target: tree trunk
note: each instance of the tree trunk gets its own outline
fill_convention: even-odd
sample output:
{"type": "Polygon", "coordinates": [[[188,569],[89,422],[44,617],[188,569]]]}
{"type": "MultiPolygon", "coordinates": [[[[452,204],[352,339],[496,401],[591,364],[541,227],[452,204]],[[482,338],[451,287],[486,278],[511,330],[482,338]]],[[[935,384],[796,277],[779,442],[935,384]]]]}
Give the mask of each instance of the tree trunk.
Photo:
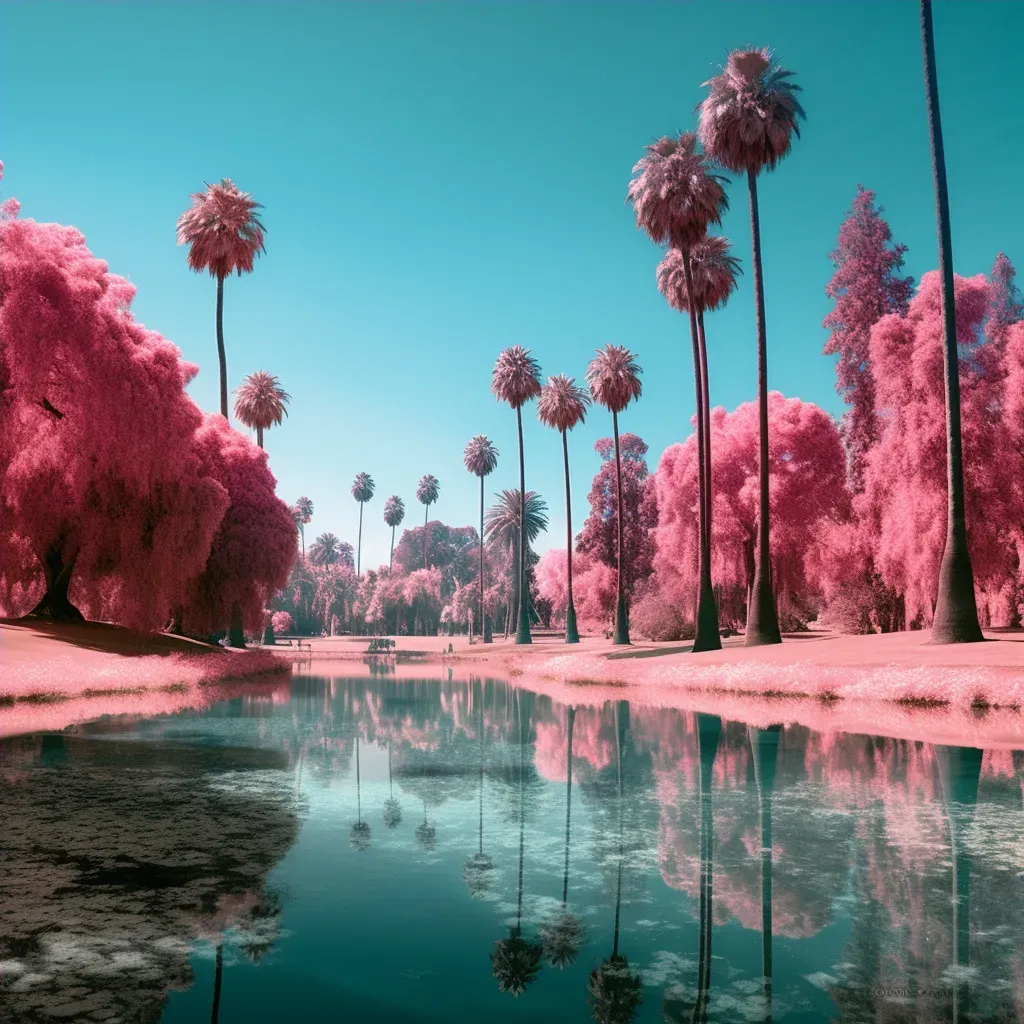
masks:
{"type": "Polygon", "coordinates": [[[263,438],[263,426],[257,426],[257,442],[260,449],[264,449],[263,438]]]}
{"type": "Polygon", "coordinates": [[[480,581],[479,585],[480,629],[482,643],[491,643],[492,639],[486,618],[485,599],[485,562],[484,539],[484,484],[485,478],[481,474],[480,481],[480,533],[479,538],[480,544],[479,563],[480,581]]]}
{"type": "Polygon", "coordinates": [[[361,538],[363,518],[364,503],[360,500],[359,505],[359,522],[357,542],[357,577],[361,576],[361,538]]]}
{"type": "Polygon", "coordinates": [[[60,622],[71,622],[80,623],[85,621],[84,615],[69,601],[68,590],[77,557],[73,556],[65,563],[59,548],[55,546],[49,550],[43,560],[43,565],[46,590],[42,598],[26,617],[47,619],[60,622]]]}
{"type": "Polygon", "coordinates": [[[220,397],[221,413],[225,419],[229,420],[227,373],[226,353],[223,330],[223,294],[224,278],[221,274],[217,276],[216,327],[220,378],[220,397]]]}
{"type": "Polygon", "coordinates": [[[302,559],[305,563],[304,534],[304,524],[300,524],[299,528],[300,532],[301,541],[302,547],[302,559]]]}
{"type": "Polygon", "coordinates": [[[771,575],[769,532],[770,504],[769,499],[768,396],[765,312],[756,175],[751,171],[747,171],[752,238],[752,261],[756,303],[756,321],[758,356],[759,450],[759,509],[758,542],[754,580],[747,618],[745,642],[747,646],[781,643],[771,575]]]}
{"type": "Polygon", "coordinates": [[[567,713],[567,753],[566,757],[567,771],[566,811],[565,834],[565,845],[562,906],[566,907],[569,878],[570,852],[571,806],[572,772],[572,751],[575,710],[574,706],[569,706],[567,713]]]}
{"type": "Polygon", "coordinates": [[[219,1018],[219,1010],[221,995],[223,968],[223,950],[222,941],[218,941],[216,948],[215,973],[211,1020],[211,1024],[218,1024],[219,1018]]]}
{"type": "Polygon", "coordinates": [[[234,648],[245,649],[246,646],[245,641],[242,611],[240,603],[236,602],[232,605],[230,629],[229,630],[229,645],[234,648]]]}
{"type": "Polygon", "coordinates": [[[567,442],[567,433],[563,429],[562,434],[566,494],[567,538],[567,570],[568,592],[566,616],[566,644],[579,644],[579,636],[573,596],[573,535],[571,523],[571,495],[569,461],[567,442]]]}
{"type": "Polygon", "coordinates": [[[778,747],[782,726],[770,726],[764,729],[748,727],[748,734],[753,756],[753,764],[760,805],[761,839],[762,958],[762,968],[764,992],[770,1008],[772,993],[772,802],[777,767],[778,747]]]}
{"type": "MultiPolygon", "coordinates": [[[[708,468],[710,445],[706,430],[708,421],[705,408],[705,393],[708,389],[706,379],[706,361],[701,358],[701,336],[696,311],[691,300],[688,304],[693,356],[697,427],[699,490],[699,527],[700,541],[698,594],[693,652],[721,649],[717,609],[710,571],[710,525],[708,515],[709,498],[708,489],[708,468]]],[[[688,297],[693,295],[692,267],[688,250],[681,250],[688,297]]]]}
{"type": "Polygon", "coordinates": [[[701,885],[700,894],[700,926],[698,968],[697,1003],[693,1020],[706,1020],[706,1008],[710,993],[713,921],[713,804],[712,799],[713,769],[721,734],[721,720],[716,716],[697,714],[698,746],[701,767],[700,778],[701,885]]]}
{"type": "Polygon", "coordinates": [[[939,573],[938,590],[932,628],[932,640],[936,643],[978,642],[984,639],[978,620],[972,567],[967,540],[962,460],[959,379],[950,219],[934,50],[931,0],[921,0],[920,8],[928,119],[938,232],[939,260],[942,283],[944,324],[943,328],[948,500],[946,540],[939,573]]]}
{"type": "Polygon", "coordinates": [[[392,534],[390,551],[389,560],[389,572],[393,567],[393,555],[395,534],[396,526],[392,524],[392,534]]]}
{"type": "Polygon", "coordinates": [[[624,563],[623,501],[622,496],[621,465],[617,413],[613,411],[613,428],[616,466],[616,481],[617,495],[616,516],[617,538],[617,600],[613,644],[620,645],[630,645],[626,608],[623,567],[624,563]]]}
{"type": "Polygon", "coordinates": [[[523,436],[521,407],[516,407],[517,418],[519,449],[520,484],[519,535],[519,544],[517,572],[519,581],[518,592],[517,627],[515,643],[519,645],[533,643],[530,633],[526,571],[526,547],[527,543],[525,513],[525,470],[523,436]]]}
{"type": "Polygon", "coordinates": [[[428,526],[429,504],[425,504],[424,538],[424,567],[425,569],[429,568],[428,553],[429,549],[428,526]]]}

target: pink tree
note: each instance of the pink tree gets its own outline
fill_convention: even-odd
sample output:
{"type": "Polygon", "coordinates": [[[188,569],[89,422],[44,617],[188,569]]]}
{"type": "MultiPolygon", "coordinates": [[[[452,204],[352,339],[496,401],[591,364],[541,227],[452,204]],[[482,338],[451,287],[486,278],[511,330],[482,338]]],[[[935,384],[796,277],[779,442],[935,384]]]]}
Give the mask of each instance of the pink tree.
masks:
{"type": "MultiPolygon", "coordinates": [[[[883,430],[865,460],[865,492],[857,500],[858,513],[877,534],[875,561],[886,583],[905,595],[907,620],[927,624],[934,619],[943,551],[948,547],[946,506],[948,495],[946,439],[943,293],[938,272],[925,274],[906,315],[885,316],[872,330],[870,354],[883,430]]],[[[957,375],[963,385],[957,404],[961,414],[963,473],[968,553],[978,591],[1001,591],[1016,560],[1013,535],[1021,519],[1017,480],[1020,471],[1019,438],[1012,430],[1014,391],[1003,383],[1003,372],[993,372],[982,327],[992,303],[992,289],[982,274],[970,279],[954,278],[956,316],[954,346],[962,353],[957,375]],[[994,425],[993,416],[1002,407],[1005,425],[994,425]]],[[[1013,376],[1012,358],[1006,358],[1007,377],[1013,376]]],[[[970,604],[977,607],[973,586],[970,604]]]]}
{"type": "Polygon", "coordinates": [[[846,446],[851,486],[856,492],[862,488],[863,462],[868,449],[876,442],[879,429],[875,404],[875,391],[869,352],[871,327],[886,314],[905,313],[912,293],[913,278],[897,276],[903,264],[906,245],[893,245],[890,227],[882,217],[882,209],[874,204],[875,193],[859,185],[852,207],[840,228],[837,247],[830,255],[836,270],[826,289],[827,296],[835,301],[835,306],[821,325],[832,332],[823,349],[826,355],[838,355],[836,389],[850,407],[843,419],[841,429],[846,446]]]}
{"type": "Polygon", "coordinates": [[[262,610],[272,592],[283,587],[298,553],[298,532],[288,506],[275,495],[276,481],[268,469],[266,454],[216,415],[208,415],[196,436],[196,452],[201,467],[226,490],[231,502],[214,536],[206,566],[185,607],[185,622],[198,632],[208,632],[231,622],[229,642],[236,647],[244,647],[244,629],[259,630],[262,626],[262,610]]]}
{"type": "Polygon", "coordinates": [[[197,369],[181,360],[178,348],[134,320],[129,307],[136,290],[87,250],[83,236],[74,228],[9,219],[0,224],[0,485],[0,590],[6,610],[79,621],[78,603],[89,613],[144,628],[165,625],[177,601],[203,569],[229,500],[226,487],[196,459],[194,439],[203,417],[183,389],[197,369]]]}
{"type": "Polygon", "coordinates": [[[620,492],[617,485],[614,441],[611,437],[597,440],[594,447],[603,462],[594,478],[588,496],[591,509],[577,542],[577,556],[585,554],[611,568],[618,570],[619,530],[621,524],[623,549],[623,588],[627,601],[632,602],[640,583],[648,578],[651,572],[655,546],[653,531],[657,524],[657,510],[653,478],[649,475],[646,459],[649,446],[637,435],[628,432],[620,435],[619,442],[622,484],[620,492]],[[618,513],[620,493],[624,512],[621,521],[618,513]]]}
{"type": "MultiPolygon", "coordinates": [[[[769,394],[770,433],[769,466],[773,507],[786,508],[786,517],[777,524],[773,568],[783,612],[805,615],[812,597],[803,566],[808,540],[821,520],[844,510],[848,500],[845,489],[843,450],[835,422],[817,406],[773,392],[769,394]]],[[[716,407],[710,419],[716,486],[713,546],[722,612],[727,621],[740,624],[756,574],[755,555],[760,501],[759,410],[756,403],[745,403],[731,413],[716,407]]],[[[699,539],[695,513],[699,501],[698,468],[694,435],[681,445],[673,445],[663,453],[656,477],[658,516],[655,574],[662,594],[695,612],[692,600],[698,566],[699,539]]]]}

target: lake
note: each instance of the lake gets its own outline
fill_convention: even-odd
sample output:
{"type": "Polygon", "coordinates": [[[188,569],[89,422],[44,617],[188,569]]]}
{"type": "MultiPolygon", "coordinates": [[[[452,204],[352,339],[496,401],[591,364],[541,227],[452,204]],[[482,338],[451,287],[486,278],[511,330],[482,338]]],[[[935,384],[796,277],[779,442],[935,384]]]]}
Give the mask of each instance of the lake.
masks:
{"type": "Polygon", "coordinates": [[[353,672],[351,678],[301,677],[198,710],[140,718],[109,717],[66,730],[0,739],[0,1021],[234,1022],[313,1020],[412,1022],[858,1022],[1024,1021],[1024,751],[977,749],[783,726],[767,728],[628,700],[593,703],[583,686],[573,706],[499,681],[411,680],[353,672]]]}

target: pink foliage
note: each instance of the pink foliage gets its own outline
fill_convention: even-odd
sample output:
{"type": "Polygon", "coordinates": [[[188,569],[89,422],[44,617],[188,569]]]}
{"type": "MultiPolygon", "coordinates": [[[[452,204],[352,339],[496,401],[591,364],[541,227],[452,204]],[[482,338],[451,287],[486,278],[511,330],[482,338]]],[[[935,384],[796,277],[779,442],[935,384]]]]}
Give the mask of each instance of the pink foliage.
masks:
{"type": "MultiPolygon", "coordinates": [[[[768,397],[773,573],[780,606],[785,613],[804,613],[812,596],[804,570],[804,555],[809,539],[820,520],[843,512],[848,502],[844,484],[843,451],[835,422],[817,406],[771,392],[768,397]]],[[[712,410],[711,427],[714,512],[712,540],[712,573],[721,594],[719,604],[722,622],[743,623],[747,591],[753,578],[758,504],[758,431],[757,404],[751,401],[728,413],[720,407],[712,410]]],[[[693,618],[697,593],[698,527],[698,480],[695,436],[691,435],[685,443],[671,446],[663,453],[656,477],[658,517],[655,571],[660,591],[693,618]]]]}
{"type": "Polygon", "coordinates": [[[198,456],[194,439],[203,416],[183,390],[197,368],[182,361],[177,347],[135,321],[129,310],[135,288],[90,253],[80,232],[60,225],[11,220],[0,225],[0,245],[4,254],[0,276],[0,513],[0,597],[10,613],[26,613],[42,593],[44,562],[50,575],[72,568],[71,595],[89,614],[140,626],[160,626],[205,566],[211,542],[229,503],[229,492],[198,456]]]}
{"type": "Polygon", "coordinates": [[[906,312],[913,289],[913,278],[898,276],[906,249],[902,244],[893,245],[889,226],[874,203],[874,193],[858,185],[852,208],[840,228],[837,249],[829,255],[837,270],[826,288],[826,295],[835,301],[835,308],[824,318],[823,325],[831,334],[823,349],[826,355],[838,355],[836,389],[850,407],[843,420],[842,431],[850,463],[852,483],[859,489],[863,459],[868,449],[877,439],[879,427],[875,405],[875,390],[869,354],[871,328],[886,314],[906,312]]]}
{"type": "Polygon", "coordinates": [[[540,394],[541,388],[539,363],[524,346],[514,345],[502,351],[495,365],[492,376],[492,391],[497,399],[508,404],[514,409],[518,409],[528,401],[540,394]]]}
{"type": "MultiPolygon", "coordinates": [[[[573,578],[574,602],[580,627],[599,628],[607,624],[614,610],[616,597],[615,571],[613,567],[597,561],[585,552],[576,552],[573,557],[573,578]]],[[[542,555],[534,570],[538,598],[551,603],[552,624],[564,624],[567,607],[568,586],[566,549],[550,549],[542,555]]]]}
{"type": "Polygon", "coordinates": [[[227,178],[217,184],[207,185],[206,191],[191,195],[192,206],[179,217],[177,228],[178,245],[189,244],[188,266],[195,271],[208,270],[211,276],[223,278],[236,271],[239,275],[253,271],[254,257],[264,250],[264,229],[255,211],[262,207],[227,178]]]}
{"type": "Polygon", "coordinates": [[[275,493],[276,482],[268,467],[266,453],[230,427],[221,415],[207,415],[196,437],[196,448],[203,470],[219,482],[229,495],[230,504],[213,539],[206,567],[186,603],[185,620],[197,632],[215,629],[230,621],[233,605],[240,605],[245,627],[256,632],[262,628],[262,609],[274,591],[284,586],[297,555],[297,530],[288,506],[275,493]]]}
{"type": "Polygon", "coordinates": [[[292,617],[287,611],[278,611],[273,613],[271,620],[271,626],[274,633],[278,635],[287,634],[292,632],[294,628],[292,617]]]}
{"type": "Polygon", "coordinates": [[[613,413],[620,413],[634,400],[639,399],[642,393],[642,384],[640,380],[642,369],[637,363],[635,355],[623,346],[609,344],[599,351],[589,365],[586,375],[593,399],[613,413]]]}
{"type": "MultiPolygon", "coordinates": [[[[736,287],[736,278],[740,271],[739,259],[730,254],[730,244],[727,238],[720,236],[704,236],[690,250],[691,269],[697,313],[722,307],[736,287]]],[[[682,253],[677,249],[670,249],[657,267],[656,278],[659,289],[671,307],[681,312],[687,312],[691,306],[685,280],[685,271],[682,253]]]]}
{"type": "Polygon", "coordinates": [[[564,374],[548,377],[547,382],[542,388],[537,407],[538,417],[546,426],[562,431],[568,431],[584,421],[590,400],[589,394],[575,384],[575,379],[564,374]]]}
{"type": "MultiPolygon", "coordinates": [[[[657,524],[657,510],[653,479],[649,475],[646,461],[647,445],[637,434],[625,433],[620,436],[623,504],[625,508],[623,545],[624,549],[624,586],[627,596],[632,595],[640,583],[650,575],[654,553],[654,528],[657,524]]],[[[602,458],[601,467],[593,479],[588,498],[591,509],[577,541],[577,552],[590,555],[594,561],[601,562],[614,573],[617,565],[617,494],[613,442],[612,438],[604,438],[595,443],[595,449],[602,458]]],[[[574,590],[581,593],[582,579],[588,569],[574,558],[574,590]]]]}
{"type": "MultiPolygon", "coordinates": [[[[865,493],[856,500],[860,517],[876,536],[875,562],[887,583],[905,596],[907,619],[929,624],[937,589],[938,569],[946,534],[946,460],[941,291],[938,272],[926,273],[906,315],[887,315],[872,329],[870,355],[882,425],[879,440],[865,459],[865,493]]],[[[1008,351],[1005,392],[1001,373],[985,371],[989,362],[981,328],[991,304],[992,289],[982,274],[970,279],[955,277],[957,339],[961,355],[961,410],[968,539],[983,622],[1009,613],[1006,590],[1014,585],[1022,523],[1020,496],[1021,444],[1012,420],[1020,376],[1008,351]]]]}

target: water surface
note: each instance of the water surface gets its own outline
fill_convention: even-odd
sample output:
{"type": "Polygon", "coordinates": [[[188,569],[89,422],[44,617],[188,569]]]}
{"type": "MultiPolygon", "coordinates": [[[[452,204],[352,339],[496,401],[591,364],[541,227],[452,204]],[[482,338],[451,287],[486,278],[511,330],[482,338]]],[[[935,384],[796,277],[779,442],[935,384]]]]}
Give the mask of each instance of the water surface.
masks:
{"type": "Polygon", "coordinates": [[[818,734],[803,727],[749,728],[742,722],[623,701],[567,706],[501,682],[296,677],[271,695],[243,696],[197,711],[133,720],[110,718],[61,732],[0,741],[0,1021],[250,1022],[300,1019],[404,1022],[603,1021],[1012,1021],[1024,1018],[1024,752],[945,747],[859,735],[818,734]]]}

